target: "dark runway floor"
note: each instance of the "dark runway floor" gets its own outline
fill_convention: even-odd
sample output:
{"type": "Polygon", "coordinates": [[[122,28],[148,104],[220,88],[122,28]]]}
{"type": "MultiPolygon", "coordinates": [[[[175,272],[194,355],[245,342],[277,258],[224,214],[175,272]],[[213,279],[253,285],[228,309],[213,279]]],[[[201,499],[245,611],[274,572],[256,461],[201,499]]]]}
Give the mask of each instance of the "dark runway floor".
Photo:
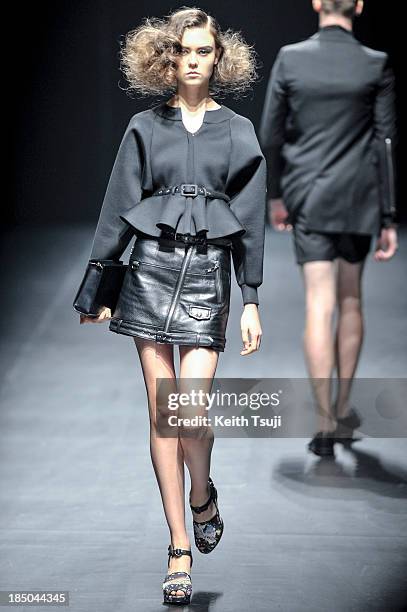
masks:
{"type": "MultiPolygon", "coordinates": [[[[71,305],[88,257],[93,228],[51,228],[18,229],[2,237],[3,271],[3,317],[1,321],[1,526],[0,590],[65,590],[70,592],[70,609],[76,612],[145,612],[163,609],[161,583],[166,571],[168,532],[149,453],[147,404],[141,370],[133,339],[109,332],[106,325],[81,325],[71,305]]],[[[376,612],[402,610],[402,596],[407,594],[407,439],[364,437],[350,451],[339,446],[335,462],[320,460],[306,451],[307,438],[252,439],[242,438],[215,440],[211,473],[217,486],[225,530],[221,545],[208,557],[194,549],[192,609],[201,611],[376,612]]],[[[267,231],[264,284],[260,291],[263,340],[260,352],[245,358],[240,356],[241,293],[234,282],[226,348],[220,359],[216,377],[306,377],[302,348],[303,300],[301,276],[294,260],[291,237],[267,231]]],[[[400,251],[390,263],[375,263],[370,254],[364,278],[366,336],[357,377],[407,378],[407,254],[407,232],[400,231],[400,251]]],[[[191,515],[187,506],[189,533],[193,540],[191,515]]],[[[11,610],[27,610],[22,606],[7,607],[11,610]]]]}

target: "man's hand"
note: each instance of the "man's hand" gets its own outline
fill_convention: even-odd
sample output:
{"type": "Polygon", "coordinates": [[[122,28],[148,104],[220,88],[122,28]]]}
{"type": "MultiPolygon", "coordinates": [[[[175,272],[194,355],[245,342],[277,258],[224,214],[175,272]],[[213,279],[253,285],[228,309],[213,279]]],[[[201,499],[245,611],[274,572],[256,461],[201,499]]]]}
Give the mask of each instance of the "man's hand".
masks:
{"type": "Polygon", "coordinates": [[[268,203],[268,212],[269,220],[274,229],[278,231],[292,231],[292,225],[286,223],[288,212],[286,208],[282,199],[278,198],[279,199],[270,199],[268,203]]]}
{"type": "Polygon", "coordinates": [[[110,308],[106,307],[102,307],[97,317],[91,317],[80,314],[80,324],[85,323],[99,323],[105,320],[107,320],[111,318],[111,312],[110,308]]]}
{"type": "Polygon", "coordinates": [[[398,248],[398,243],[397,230],[393,226],[388,228],[382,228],[380,236],[376,242],[375,252],[373,256],[376,261],[384,261],[388,260],[392,258],[396,252],[398,248]]]}
{"type": "Polygon", "coordinates": [[[246,355],[258,350],[260,346],[262,334],[257,304],[246,304],[241,319],[241,328],[242,340],[245,348],[239,353],[242,355],[246,355]]]}

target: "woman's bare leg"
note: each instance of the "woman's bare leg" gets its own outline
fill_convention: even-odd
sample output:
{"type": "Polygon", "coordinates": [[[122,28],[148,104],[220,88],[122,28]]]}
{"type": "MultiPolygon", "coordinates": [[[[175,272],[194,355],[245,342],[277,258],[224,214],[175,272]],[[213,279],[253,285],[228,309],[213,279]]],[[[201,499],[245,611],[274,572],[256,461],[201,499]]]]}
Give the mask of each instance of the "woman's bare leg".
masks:
{"type": "MultiPolygon", "coordinates": [[[[203,426],[195,428],[183,428],[191,430],[192,438],[180,431],[180,439],[183,450],[185,462],[188,468],[191,480],[191,487],[190,496],[192,505],[197,506],[203,505],[209,497],[208,482],[210,471],[211,453],[214,441],[214,434],[212,428],[203,426]]],[[[180,346],[180,391],[186,392],[192,388],[210,393],[218,361],[219,353],[213,349],[202,347],[197,348],[184,346],[180,346]],[[185,379],[194,379],[190,383],[185,379]]],[[[208,416],[208,412],[205,408],[206,401],[199,406],[189,406],[182,411],[185,416],[208,416]]],[[[193,518],[199,522],[211,519],[217,510],[212,502],[205,511],[199,514],[193,513],[193,518]]]]}
{"type": "MultiPolygon", "coordinates": [[[[150,425],[150,452],[154,469],[161,495],[165,516],[170,530],[171,542],[174,547],[190,549],[189,537],[185,525],[185,508],[184,461],[182,448],[177,435],[165,437],[157,436],[157,416],[156,383],[157,378],[174,379],[174,391],[176,391],[176,377],[173,358],[173,346],[168,344],[157,344],[153,341],[138,338],[134,338],[135,343],[139,354],[148,398],[150,425]]],[[[184,555],[178,558],[170,557],[169,571],[190,571],[190,557],[184,555]]],[[[183,591],[175,590],[170,594],[177,595],[182,595],[183,591]]]]}
{"type": "Polygon", "coordinates": [[[332,328],[333,316],[336,304],[335,261],[312,261],[302,264],[303,279],[305,287],[306,309],[306,319],[303,339],[306,361],[318,407],[318,430],[327,432],[335,430],[336,422],[332,413],[331,398],[331,378],[334,365],[334,344],[332,328]]]}
{"type": "Polygon", "coordinates": [[[338,263],[337,291],[338,301],[338,317],[335,348],[336,354],[336,362],[338,381],[338,391],[336,403],[337,417],[341,418],[347,416],[349,409],[349,399],[352,382],[360,356],[364,333],[362,307],[361,281],[365,262],[351,263],[339,258],[338,263]]]}

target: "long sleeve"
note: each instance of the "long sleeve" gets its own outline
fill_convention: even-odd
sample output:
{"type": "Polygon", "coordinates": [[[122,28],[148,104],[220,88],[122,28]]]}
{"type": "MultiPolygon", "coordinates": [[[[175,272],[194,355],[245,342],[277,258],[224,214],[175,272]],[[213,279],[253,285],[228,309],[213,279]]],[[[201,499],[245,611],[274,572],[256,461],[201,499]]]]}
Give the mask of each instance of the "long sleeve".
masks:
{"type": "Polygon", "coordinates": [[[288,106],[283,63],[283,51],[280,49],[270,74],[263,109],[259,132],[259,138],[267,163],[268,176],[267,183],[268,196],[272,198],[278,198],[282,196],[280,183],[284,162],[281,153],[285,138],[285,124],[288,111],[288,106]]]}
{"type": "Polygon", "coordinates": [[[387,227],[395,222],[396,210],[395,185],[396,185],[394,155],[396,135],[395,86],[393,71],[389,64],[388,56],[387,55],[376,94],[374,110],[375,136],[375,141],[378,153],[380,185],[381,203],[381,227],[387,227]]]}
{"type": "Polygon", "coordinates": [[[132,208],[141,198],[142,155],[142,149],[137,137],[134,117],[132,117],[126,129],[119,147],[107,187],[95,233],[91,250],[90,259],[104,259],[119,260],[134,234],[131,227],[121,219],[120,215],[132,208]]]}
{"type": "Polygon", "coordinates": [[[252,303],[259,304],[257,290],[263,279],[263,266],[265,227],[266,193],[266,163],[260,148],[252,122],[248,119],[238,115],[231,120],[231,138],[232,144],[230,169],[226,187],[226,191],[231,198],[230,208],[239,220],[246,231],[243,235],[235,237],[233,241],[232,255],[236,278],[238,284],[241,290],[244,304],[252,303]]]}

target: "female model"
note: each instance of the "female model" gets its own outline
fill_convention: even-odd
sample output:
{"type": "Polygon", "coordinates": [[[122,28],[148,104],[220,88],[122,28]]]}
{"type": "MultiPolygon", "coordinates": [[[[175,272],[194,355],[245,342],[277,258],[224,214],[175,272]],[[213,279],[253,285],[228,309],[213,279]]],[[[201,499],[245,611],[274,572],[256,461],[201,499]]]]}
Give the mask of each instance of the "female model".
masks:
{"type": "MultiPolygon", "coordinates": [[[[209,94],[214,91],[240,92],[247,88],[256,76],[254,53],[237,32],[222,32],[214,19],[199,9],[182,8],[163,19],[146,19],[141,26],[127,35],[122,55],[124,71],[132,89],[145,94],[174,94],[170,99],[132,117],[122,140],[107,189],[93,243],[91,259],[118,260],[135,234],[135,240],[118,302],[113,314],[105,306],[96,319],[81,315],[81,322],[110,320],[109,330],[133,337],[140,359],[148,396],[150,425],[150,450],[171,538],[168,550],[168,569],[163,586],[165,603],[189,603],[192,589],[190,572],[192,555],[185,523],[184,494],[184,461],[189,471],[191,483],[189,500],[193,515],[194,540],[200,552],[209,553],[216,547],[223,533],[223,522],[218,510],[216,489],[210,477],[210,462],[214,436],[210,427],[200,428],[192,435],[158,436],[157,423],[163,416],[161,404],[157,410],[156,380],[164,378],[176,381],[172,346],[178,343],[180,355],[180,384],[193,377],[212,381],[220,352],[224,350],[230,298],[230,260],[232,256],[237,282],[241,289],[244,307],[241,319],[241,330],[244,347],[240,354],[246,356],[259,349],[262,332],[258,312],[257,287],[262,283],[266,186],[266,166],[252,124],[248,119],[215,102],[209,94]]],[[[205,414],[205,407],[201,406],[195,414],[205,414]]]]}

